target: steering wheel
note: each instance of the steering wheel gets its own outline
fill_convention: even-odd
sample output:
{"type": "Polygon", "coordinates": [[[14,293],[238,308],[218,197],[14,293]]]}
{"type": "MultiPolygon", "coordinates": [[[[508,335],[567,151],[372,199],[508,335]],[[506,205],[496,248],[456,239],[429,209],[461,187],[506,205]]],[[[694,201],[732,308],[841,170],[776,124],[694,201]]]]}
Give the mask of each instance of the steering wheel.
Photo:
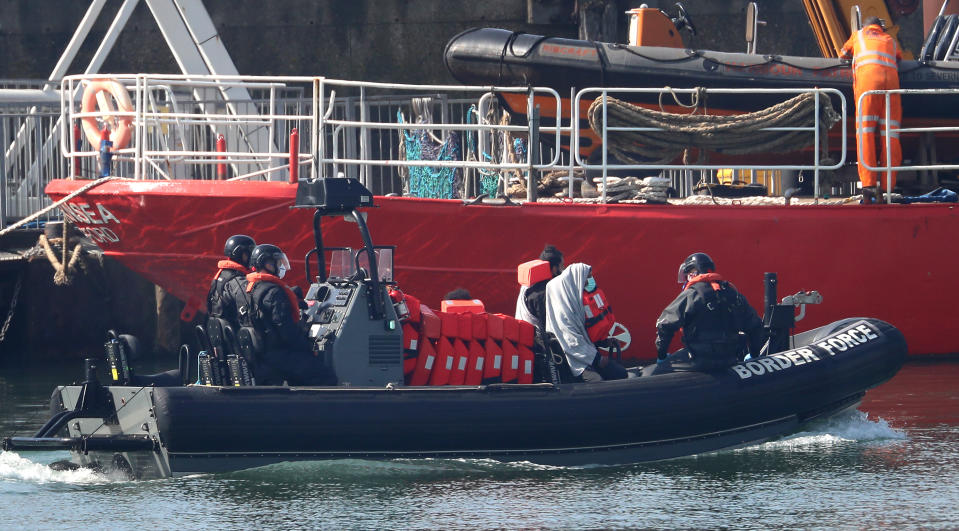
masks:
{"type": "Polygon", "coordinates": [[[686,27],[692,36],[697,34],[695,26],[684,7],[681,3],[677,2],[674,6],[677,8],[678,16],[672,21],[679,31],[686,27]]]}

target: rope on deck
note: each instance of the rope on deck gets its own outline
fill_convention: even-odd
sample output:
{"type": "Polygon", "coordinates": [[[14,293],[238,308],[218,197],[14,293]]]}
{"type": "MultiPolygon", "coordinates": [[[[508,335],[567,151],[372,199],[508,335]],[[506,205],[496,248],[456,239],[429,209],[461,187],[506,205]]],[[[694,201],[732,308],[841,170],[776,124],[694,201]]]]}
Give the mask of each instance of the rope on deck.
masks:
{"type": "MultiPolygon", "coordinates": [[[[803,93],[779,104],[754,112],[727,116],[669,113],[645,108],[607,96],[607,125],[611,127],[641,127],[659,129],[652,131],[607,131],[607,149],[622,162],[633,164],[653,164],[670,162],[690,148],[734,155],[761,152],[769,153],[795,151],[810,145],[813,140],[812,131],[763,131],[772,127],[808,127],[815,123],[816,93],[803,93]]],[[[829,96],[819,92],[819,109],[820,139],[825,142],[826,133],[840,118],[833,108],[829,96]]],[[[598,97],[587,110],[590,126],[597,135],[602,136],[603,126],[603,99],[598,97]]]]}

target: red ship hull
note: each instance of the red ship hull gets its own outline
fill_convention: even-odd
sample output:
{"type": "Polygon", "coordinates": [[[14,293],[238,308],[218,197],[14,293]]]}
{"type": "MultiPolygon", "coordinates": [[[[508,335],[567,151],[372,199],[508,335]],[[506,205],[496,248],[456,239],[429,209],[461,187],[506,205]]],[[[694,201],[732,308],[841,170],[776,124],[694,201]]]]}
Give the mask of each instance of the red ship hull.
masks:
{"type": "MultiPolygon", "coordinates": [[[[617,319],[631,331],[633,342],[625,355],[645,360],[654,357],[655,320],[680,287],[674,282],[677,266],[690,252],[705,251],[715,259],[721,273],[735,283],[757,309],[761,309],[763,272],[778,272],[780,297],[805,289],[820,291],[825,304],[810,308],[798,328],[809,329],[850,316],[869,316],[888,321],[904,332],[911,354],[943,354],[959,352],[959,334],[948,333],[955,328],[955,305],[946,294],[959,252],[952,242],[959,228],[957,210],[951,205],[819,206],[729,206],[599,205],[540,203],[511,206],[465,205],[458,201],[377,196],[377,208],[369,209],[368,222],[377,245],[397,245],[395,277],[401,287],[435,308],[446,291],[463,286],[493,311],[513,314],[517,289],[515,265],[536,257],[546,242],[563,250],[567,263],[584,262],[592,265],[599,285],[609,294],[617,319]]],[[[197,309],[203,302],[224,241],[232,234],[246,233],[260,242],[278,244],[294,261],[290,280],[305,286],[303,255],[313,247],[311,229],[312,211],[292,208],[296,186],[283,182],[113,181],[72,199],[65,212],[111,256],[197,309]]],[[[355,228],[340,220],[325,226],[325,245],[360,246],[355,228]]],[[[48,185],[46,193],[56,200],[81,187],[85,181],[57,180],[48,185]]]]}

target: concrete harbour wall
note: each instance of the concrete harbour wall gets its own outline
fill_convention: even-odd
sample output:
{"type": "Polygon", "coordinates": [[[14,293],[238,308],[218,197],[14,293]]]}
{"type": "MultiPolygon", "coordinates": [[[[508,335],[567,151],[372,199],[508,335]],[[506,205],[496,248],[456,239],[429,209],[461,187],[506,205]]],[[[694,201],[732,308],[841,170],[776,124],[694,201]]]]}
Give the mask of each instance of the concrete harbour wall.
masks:
{"type": "MultiPolygon", "coordinates": [[[[577,31],[573,0],[490,0],[482,2],[455,0],[229,0],[208,0],[204,3],[240,73],[252,75],[323,75],[334,78],[411,83],[452,83],[442,60],[444,46],[452,36],[469,27],[488,26],[553,36],[576,37],[577,31]]],[[[0,0],[0,78],[47,78],[88,7],[89,2],[58,0],[0,0]]],[[[175,72],[179,70],[145,2],[140,2],[104,67],[102,72],[175,72]]],[[[686,45],[693,48],[745,52],[745,1],[688,0],[683,3],[699,32],[694,36],[684,33],[686,45]]],[[[759,29],[758,53],[819,55],[813,34],[800,1],[759,0],[760,17],[768,23],[759,29]]],[[[70,73],[83,72],[122,1],[109,0],[70,73]]],[[[922,12],[893,21],[902,27],[906,47],[918,48],[922,38],[922,12]]],[[[609,0],[618,16],[618,42],[626,42],[625,10],[640,5],[639,1],[609,0]]],[[[644,2],[675,15],[674,1],[648,0],[644,2]]]]}

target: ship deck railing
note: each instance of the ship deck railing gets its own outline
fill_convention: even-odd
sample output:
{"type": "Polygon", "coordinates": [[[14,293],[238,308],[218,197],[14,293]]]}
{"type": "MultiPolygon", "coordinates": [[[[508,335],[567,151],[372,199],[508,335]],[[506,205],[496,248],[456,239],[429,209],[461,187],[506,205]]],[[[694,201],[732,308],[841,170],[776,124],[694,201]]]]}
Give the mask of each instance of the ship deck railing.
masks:
{"type": "Polygon", "coordinates": [[[839,160],[829,161],[822,157],[823,151],[830,152],[828,144],[821,146],[820,139],[828,140],[828,135],[821,139],[821,132],[826,130],[821,121],[819,94],[824,94],[840,104],[839,121],[829,129],[839,126],[839,131],[846,131],[846,99],[839,90],[818,88],[776,89],[711,88],[707,89],[653,88],[625,88],[591,87],[577,91],[572,102],[573,122],[578,124],[580,117],[581,102],[585,99],[598,101],[602,112],[602,127],[599,133],[603,146],[607,146],[610,134],[620,132],[637,132],[664,131],[660,128],[629,126],[609,126],[608,119],[610,95],[646,94],[664,96],[688,95],[691,99],[711,95],[778,95],[789,97],[805,94],[815,94],[813,120],[808,126],[783,127],[764,127],[757,131],[775,132],[804,131],[812,135],[812,147],[809,161],[804,164],[764,164],[760,167],[754,164],[711,164],[707,163],[671,164],[658,162],[649,164],[633,163],[610,163],[608,149],[602,149],[600,162],[592,164],[581,159],[578,147],[582,138],[579,128],[574,129],[571,152],[575,153],[575,164],[582,168],[601,171],[603,184],[602,199],[606,200],[606,184],[610,170],[658,170],[663,171],[678,170],[684,172],[684,184],[676,188],[691,192],[692,187],[690,170],[709,171],[721,170],[748,171],[754,176],[756,170],[775,171],[812,171],[814,176],[813,194],[815,199],[820,196],[820,172],[839,169],[846,163],[847,139],[846,134],[840,134],[839,160]]]}
{"type": "MultiPolygon", "coordinates": [[[[938,171],[959,171],[959,164],[943,164],[927,161],[936,159],[934,135],[941,134],[959,135],[959,126],[903,127],[891,120],[891,100],[893,95],[899,95],[901,99],[916,96],[941,96],[940,101],[945,104],[948,96],[952,96],[950,104],[955,105],[955,98],[959,97],[959,88],[947,89],[905,89],[864,91],[857,100],[857,108],[860,108],[865,98],[874,95],[882,97],[884,101],[884,112],[877,132],[881,129],[881,147],[885,152],[885,156],[881,158],[877,156],[877,165],[872,165],[867,161],[859,161],[868,170],[880,172],[880,179],[885,181],[885,190],[891,190],[893,173],[908,171],[920,171],[920,179],[925,186],[938,180],[938,171]],[[891,138],[896,137],[901,139],[903,135],[919,135],[919,164],[888,164],[892,159],[892,149],[891,138]],[[886,164],[882,164],[882,160],[886,160],[886,164]]],[[[887,201],[891,202],[891,196],[887,195],[887,201]]],[[[955,38],[959,38],[958,31],[955,38]]]]}
{"type": "MultiPolygon", "coordinates": [[[[3,195],[0,223],[26,215],[49,202],[42,190],[51,179],[99,177],[99,146],[91,144],[75,126],[86,117],[122,116],[132,121],[133,133],[130,145],[115,151],[110,175],[140,179],[283,180],[291,179],[290,134],[296,128],[300,138],[293,166],[301,176],[345,176],[357,178],[376,193],[409,195],[407,175],[413,168],[457,171],[455,196],[464,199],[479,196],[481,179],[497,178],[499,195],[522,179],[527,185],[547,173],[561,176],[566,201],[583,197],[569,184],[597,177],[602,183],[597,201],[606,201],[605,184],[610,173],[660,171],[682,198],[694,194],[693,183],[718,183],[720,171],[756,183],[759,172],[799,173],[798,180],[813,175],[813,197],[823,196],[818,175],[846,163],[845,134],[841,145],[829,147],[833,160],[822,159],[816,149],[807,150],[811,160],[797,164],[694,164],[672,165],[611,164],[607,157],[583,161],[577,148],[581,142],[579,104],[565,111],[560,99],[602,98],[608,94],[636,92],[675,94],[693,91],[681,89],[588,88],[562,95],[549,88],[398,84],[336,80],[321,77],[217,76],[132,74],[107,76],[126,86],[132,95],[133,109],[104,113],[83,113],[79,101],[84,85],[105,75],[66,76],[59,86],[60,106],[55,112],[47,100],[31,106],[0,102],[0,126],[5,149],[0,173],[3,195]],[[419,132],[439,144],[459,135],[461,156],[446,160],[408,159],[400,146],[405,133],[419,132]],[[527,101],[526,116],[536,116],[537,103],[559,109],[558,117],[526,120],[504,119],[499,95],[522,94],[527,101]],[[244,93],[245,98],[225,97],[231,91],[244,93]],[[560,140],[573,144],[573,150],[564,149],[560,140]]],[[[833,90],[829,95],[838,105],[843,122],[832,127],[845,131],[849,115],[843,95],[833,90]]],[[[762,89],[785,97],[804,92],[830,92],[824,89],[762,89]]],[[[894,168],[907,170],[952,169],[956,166],[929,164],[894,168]]],[[[18,83],[14,85],[42,94],[46,82],[18,83]]],[[[770,194],[783,195],[788,185],[770,186],[770,194]]],[[[745,91],[755,93],[755,89],[709,89],[709,93],[745,91]]],[[[832,193],[855,193],[852,180],[845,189],[832,188],[832,193]]],[[[819,123],[809,124],[810,134],[819,135],[819,123]]],[[[527,200],[537,200],[536,194],[528,193],[527,200]]],[[[616,129],[606,127],[603,136],[616,129]]]]}

